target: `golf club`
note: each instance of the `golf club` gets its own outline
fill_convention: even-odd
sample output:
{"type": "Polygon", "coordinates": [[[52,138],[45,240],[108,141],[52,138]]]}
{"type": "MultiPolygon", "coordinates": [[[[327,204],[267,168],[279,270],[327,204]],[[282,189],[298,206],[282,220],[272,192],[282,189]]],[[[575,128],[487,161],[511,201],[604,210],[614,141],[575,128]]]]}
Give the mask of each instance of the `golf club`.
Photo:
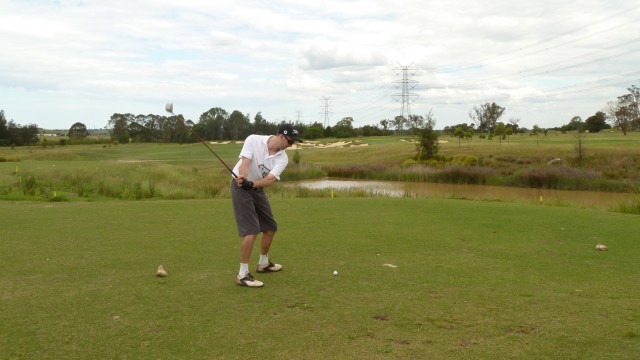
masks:
{"type": "MultiPolygon", "coordinates": [[[[205,141],[205,140],[200,137],[192,128],[187,126],[189,129],[192,135],[196,137],[197,140],[207,147],[212,154],[222,163],[235,179],[237,176],[229,166],[221,159],[205,141]]],[[[173,112],[173,104],[171,103],[167,103],[165,107],[165,110],[170,113],[171,113],[172,116],[176,116],[173,112]]],[[[176,121],[180,121],[178,117],[176,121]]],[[[183,123],[185,126],[187,125],[183,123]]]]}

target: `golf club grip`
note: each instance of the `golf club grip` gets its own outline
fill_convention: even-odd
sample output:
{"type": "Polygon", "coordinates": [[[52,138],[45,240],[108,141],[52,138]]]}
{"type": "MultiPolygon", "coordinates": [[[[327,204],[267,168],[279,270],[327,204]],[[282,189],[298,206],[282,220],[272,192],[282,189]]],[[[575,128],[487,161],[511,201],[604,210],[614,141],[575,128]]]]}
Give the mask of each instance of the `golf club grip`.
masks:
{"type": "Polygon", "coordinates": [[[196,132],[191,129],[190,128],[191,133],[208,149],[225,167],[231,174],[234,178],[237,178],[237,176],[233,171],[211,148],[205,141],[205,140],[200,137],[196,132]]]}

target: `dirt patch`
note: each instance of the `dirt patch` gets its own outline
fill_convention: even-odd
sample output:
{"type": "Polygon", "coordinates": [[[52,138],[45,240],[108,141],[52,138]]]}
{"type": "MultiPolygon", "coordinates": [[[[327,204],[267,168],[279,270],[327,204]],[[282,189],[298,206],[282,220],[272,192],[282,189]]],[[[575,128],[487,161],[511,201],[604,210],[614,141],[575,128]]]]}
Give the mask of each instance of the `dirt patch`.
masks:
{"type": "Polygon", "coordinates": [[[537,330],[535,327],[525,326],[516,326],[509,329],[509,332],[515,334],[520,334],[527,335],[532,334],[537,332],[537,330]]]}

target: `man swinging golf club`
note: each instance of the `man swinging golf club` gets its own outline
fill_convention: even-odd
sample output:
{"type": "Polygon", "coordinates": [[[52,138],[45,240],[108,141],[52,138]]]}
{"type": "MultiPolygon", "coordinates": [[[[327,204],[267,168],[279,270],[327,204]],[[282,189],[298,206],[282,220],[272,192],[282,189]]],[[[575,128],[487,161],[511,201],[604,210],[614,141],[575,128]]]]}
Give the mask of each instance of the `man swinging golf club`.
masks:
{"type": "Polygon", "coordinates": [[[239,235],[242,239],[240,250],[240,268],[236,281],[237,285],[249,287],[263,287],[263,282],[256,280],[249,270],[249,262],[254,243],[259,233],[262,232],[260,251],[260,257],[256,272],[261,273],[277,272],[282,270],[282,265],[271,262],[268,255],[277,227],[268,198],[263,190],[277,181],[288,164],[288,157],[285,150],[293,145],[295,141],[302,142],[297,131],[289,124],[281,125],[276,135],[251,135],[247,137],[240,153],[238,162],[233,169],[233,173],[237,174],[237,178],[233,178],[230,186],[233,208],[239,235]]]}

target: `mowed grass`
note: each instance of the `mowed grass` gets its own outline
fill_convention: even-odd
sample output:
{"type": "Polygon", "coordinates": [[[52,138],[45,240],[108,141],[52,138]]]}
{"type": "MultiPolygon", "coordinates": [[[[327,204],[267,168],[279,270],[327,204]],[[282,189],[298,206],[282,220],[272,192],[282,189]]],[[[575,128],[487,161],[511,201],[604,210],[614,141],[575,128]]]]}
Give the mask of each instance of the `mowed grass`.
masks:
{"type": "MultiPolygon", "coordinates": [[[[583,209],[444,199],[370,198],[299,199],[273,196],[272,205],[281,226],[270,255],[286,267],[281,273],[257,276],[267,284],[260,290],[235,286],[239,247],[229,199],[157,201],[65,202],[0,202],[0,359],[230,359],[251,358],[300,359],[637,359],[640,349],[640,289],[637,275],[640,268],[640,223],[637,216],[583,209]],[[155,278],[155,270],[161,263],[170,272],[167,278],[155,278]],[[597,243],[607,244],[609,252],[595,251],[597,243]]],[[[255,248],[251,268],[258,261],[255,248]]]]}

